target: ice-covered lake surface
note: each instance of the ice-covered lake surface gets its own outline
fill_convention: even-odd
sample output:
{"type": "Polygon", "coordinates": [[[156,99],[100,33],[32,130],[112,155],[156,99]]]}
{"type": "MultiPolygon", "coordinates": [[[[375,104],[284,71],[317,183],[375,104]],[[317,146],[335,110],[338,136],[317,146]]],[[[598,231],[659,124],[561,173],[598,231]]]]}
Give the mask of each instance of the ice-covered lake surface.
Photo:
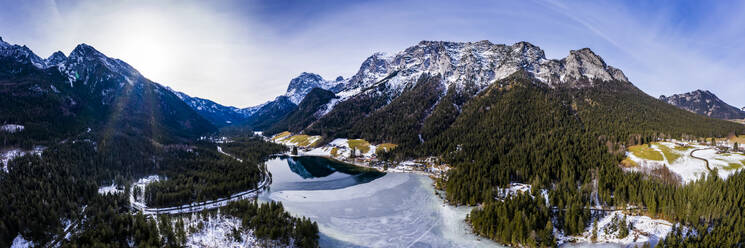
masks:
{"type": "Polygon", "coordinates": [[[295,215],[308,217],[318,222],[321,234],[320,247],[501,247],[492,241],[478,237],[470,232],[470,227],[463,221],[471,208],[449,206],[437,196],[430,178],[421,175],[401,173],[384,173],[368,171],[322,158],[308,157],[297,158],[275,158],[266,163],[272,174],[272,186],[260,196],[260,200],[266,201],[270,200],[281,201],[287,210],[295,215]]]}

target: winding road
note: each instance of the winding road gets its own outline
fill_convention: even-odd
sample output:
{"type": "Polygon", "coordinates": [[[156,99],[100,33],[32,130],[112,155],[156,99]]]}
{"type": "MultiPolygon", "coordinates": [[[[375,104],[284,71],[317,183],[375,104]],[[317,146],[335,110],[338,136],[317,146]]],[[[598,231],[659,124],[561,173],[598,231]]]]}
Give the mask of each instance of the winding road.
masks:
{"type": "Polygon", "coordinates": [[[712,172],[712,169],[710,168],[709,161],[701,157],[696,157],[698,156],[693,155],[694,152],[704,150],[713,149],[711,148],[702,148],[698,149],[694,149],[694,150],[690,152],[690,156],[695,159],[698,159],[704,161],[707,169],[710,172],[712,172]]]}
{"type": "MultiPolygon", "coordinates": [[[[220,198],[213,200],[200,202],[196,202],[179,206],[156,208],[146,206],[142,203],[134,201],[134,197],[131,195],[130,206],[133,210],[140,211],[145,215],[178,214],[199,212],[203,210],[215,209],[226,205],[230,202],[257,197],[261,190],[265,188],[271,184],[271,176],[264,163],[264,168],[259,168],[264,174],[263,180],[258,184],[257,188],[233,194],[229,197],[225,198],[220,198]]],[[[234,156],[223,151],[218,145],[217,150],[221,153],[238,161],[244,161],[234,156]]],[[[129,193],[133,194],[133,190],[129,193]]]]}

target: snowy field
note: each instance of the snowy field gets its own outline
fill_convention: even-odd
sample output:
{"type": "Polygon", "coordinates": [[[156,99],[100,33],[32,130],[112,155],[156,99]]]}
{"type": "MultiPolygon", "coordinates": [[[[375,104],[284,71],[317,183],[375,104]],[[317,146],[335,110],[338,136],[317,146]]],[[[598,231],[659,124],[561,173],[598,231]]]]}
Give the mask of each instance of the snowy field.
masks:
{"type": "Polygon", "coordinates": [[[114,195],[115,194],[119,194],[124,192],[124,190],[120,189],[117,188],[117,184],[116,186],[113,182],[111,185],[103,186],[99,187],[98,192],[99,194],[104,195],[110,194],[114,195]]]}
{"type": "Polygon", "coordinates": [[[31,154],[39,156],[42,154],[45,149],[45,147],[41,146],[36,146],[31,150],[27,151],[19,149],[11,149],[3,151],[0,151],[0,163],[2,163],[2,167],[4,171],[8,172],[7,164],[12,160],[15,158],[27,155],[27,154],[31,154]]]}
{"type": "MultiPolygon", "coordinates": [[[[321,136],[293,135],[288,132],[285,132],[274,135],[268,139],[276,143],[292,146],[296,146],[302,148],[307,148],[298,150],[298,155],[303,156],[319,156],[337,158],[349,158],[353,150],[350,145],[350,139],[342,138],[338,138],[323,146],[317,147],[312,147],[312,145],[321,139],[321,136]]],[[[377,145],[369,144],[365,147],[370,149],[365,152],[356,151],[355,155],[360,158],[367,159],[373,158],[376,154],[378,147],[377,145]]],[[[353,142],[356,140],[351,140],[353,142]]]]}
{"type": "Polygon", "coordinates": [[[11,243],[11,248],[21,248],[34,247],[34,244],[31,242],[25,239],[19,234],[14,239],[12,245],[11,243]]]}
{"type": "MultiPolygon", "coordinates": [[[[323,156],[337,158],[346,158],[350,157],[352,150],[349,143],[349,139],[343,138],[337,138],[328,144],[320,147],[314,148],[308,151],[299,151],[298,155],[317,156],[323,156]]],[[[368,152],[362,153],[359,151],[356,152],[356,156],[363,158],[372,158],[375,154],[377,147],[378,146],[370,144],[368,152]]]]}
{"type": "Polygon", "coordinates": [[[236,240],[233,236],[233,230],[241,230],[241,220],[231,216],[226,216],[218,213],[214,216],[210,216],[205,220],[197,214],[193,214],[183,218],[186,230],[194,229],[199,231],[192,233],[188,233],[187,238],[186,247],[203,248],[241,247],[257,247],[258,245],[256,237],[253,234],[252,230],[242,231],[240,233],[241,240],[236,240]],[[202,228],[198,228],[201,222],[202,228]]]}
{"type": "Polygon", "coordinates": [[[709,172],[704,161],[694,158],[690,156],[691,152],[698,149],[705,149],[696,151],[692,155],[703,158],[709,161],[710,169],[718,169],[718,176],[725,179],[734,173],[745,167],[745,155],[733,153],[718,154],[714,147],[707,146],[678,141],[674,142],[662,142],[652,143],[650,148],[662,154],[663,159],[659,161],[641,158],[630,151],[626,153],[627,157],[638,165],[638,167],[628,168],[628,170],[634,170],[653,169],[665,166],[672,172],[680,176],[683,183],[691,182],[709,174],[709,172]],[[668,157],[669,154],[680,157],[676,159],[668,157]],[[677,144],[684,144],[688,146],[682,147],[677,144]],[[663,151],[667,151],[667,155],[663,151]]]}
{"type": "Polygon", "coordinates": [[[22,125],[14,124],[6,124],[1,126],[0,127],[0,131],[11,133],[14,133],[23,131],[26,128],[22,125]]]}
{"type": "MultiPolygon", "coordinates": [[[[614,211],[598,219],[597,237],[594,243],[591,238],[594,227],[590,225],[581,236],[563,237],[559,235],[559,243],[566,243],[561,247],[628,247],[641,246],[645,243],[649,243],[654,246],[667,236],[672,230],[673,224],[665,220],[655,219],[645,216],[624,215],[623,211],[614,211]],[[620,229],[617,228],[619,223],[632,227],[626,237],[619,237],[620,229]],[[625,216],[625,222],[623,222],[625,216]]],[[[687,228],[683,226],[683,233],[687,232],[687,228]]]]}

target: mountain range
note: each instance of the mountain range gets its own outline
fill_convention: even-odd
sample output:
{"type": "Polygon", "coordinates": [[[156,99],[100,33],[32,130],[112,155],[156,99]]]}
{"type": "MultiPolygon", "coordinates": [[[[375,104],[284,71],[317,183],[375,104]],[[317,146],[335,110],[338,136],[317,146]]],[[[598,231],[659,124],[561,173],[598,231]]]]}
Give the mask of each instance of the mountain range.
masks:
{"type": "MultiPolygon", "coordinates": [[[[416,145],[434,138],[456,121],[459,115],[470,102],[491,87],[511,88],[508,78],[521,78],[532,86],[568,95],[567,102],[555,103],[565,105],[575,112],[582,112],[583,102],[594,108],[600,103],[581,98],[578,94],[615,89],[615,97],[643,97],[646,101],[648,96],[633,86],[621,70],[606,64],[604,60],[588,48],[573,50],[563,59],[548,59],[540,48],[527,42],[520,42],[510,45],[492,43],[488,41],[467,42],[423,41],[393,55],[376,53],[364,60],[355,74],[348,78],[339,77],[329,81],[316,74],[304,72],[290,81],[286,93],[260,105],[243,109],[219,104],[207,99],[194,97],[150,81],[125,62],[108,57],[87,44],[80,44],[67,56],[58,51],[46,59],[42,59],[25,46],[11,45],[0,39],[0,82],[4,82],[0,93],[9,95],[0,104],[9,106],[0,119],[3,123],[27,125],[28,134],[36,133],[38,137],[64,137],[90,127],[102,134],[144,135],[158,141],[171,142],[200,136],[217,131],[216,127],[243,126],[270,134],[286,130],[323,135],[326,140],[337,137],[363,137],[375,142],[392,142],[416,145]]],[[[710,100],[701,102],[723,103],[712,95],[701,92],[700,96],[713,96],[710,100]]],[[[679,103],[681,98],[674,96],[663,101],[679,103]]],[[[736,118],[738,109],[729,107],[731,117],[736,118]]],[[[651,101],[655,109],[666,108],[651,101]]]]}
{"type": "MultiPolygon", "coordinates": [[[[633,85],[621,70],[606,64],[604,60],[588,48],[570,51],[566,58],[558,59],[548,59],[540,48],[527,42],[519,42],[511,45],[495,44],[488,41],[466,42],[424,41],[393,55],[377,53],[364,60],[359,69],[352,77],[326,81],[309,73],[304,73],[305,77],[316,83],[305,85],[321,85],[327,92],[319,91],[312,101],[298,103],[302,111],[292,110],[275,115],[285,117],[273,122],[278,125],[257,124],[256,129],[264,130],[267,135],[285,130],[321,135],[329,139],[339,137],[361,137],[376,142],[408,143],[413,146],[434,138],[456,121],[468,103],[491,87],[508,89],[511,83],[504,81],[511,77],[521,78],[533,87],[544,88],[557,94],[567,94],[565,102],[555,103],[567,106],[574,112],[587,111],[617,101],[634,102],[641,106],[627,106],[634,109],[624,110],[646,127],[662,131],[663,122],[675,126],[673,118],[689,119],[695,122],[706,122],[703,118],[679,112],[647,95],[633,85]],[[656,128],[642,120],[655,112],[663,110],[673,112],[662,117],[656,128]],[[594,100],[582,95],[603,93],[603,99],[594,100]],[[305,124],[288,126],[286,121],[291,115],[293,122],[305,124]],[[652,109],[641,113],[639,109],[652,109]]],[[[621,114],[619,107],[615,106],[604,115],[621,114]]],[[[311,92],[306,90],[292,92],[311,92]]]]}
{"type": "Polygon", "coordinates": [[[332,90],[344,80],[341,76],[332,81],[326,80],[317,74],[304,72],[292,79],[289,84],[285,94],[279,96],[272,100],[259,105],[245,108],[238,108],[230,106],[225,106],[204,98],[193,97],[181,92],[168,88],[201,115],[207,119],[214,125],[218,127],[223,127],[231,125],[241,125],[261,129],[269,128],[269,123],[274,123],[287,115],[288,113],[297,108],[297,106],[312,89],[317,88],[328,90],[332,90]]]}
{"type": "MultiPolygon", "coordinates": [[[[444,179],[436,182],[445,192],[449,204],[483,206],[475,211],[504,211],[470,219],[474,232],[505,243],[520,244],[539,235],[542,243],[554,246],[554,227],[570,235],[585,232],[591,221],[589,211],[583,211],[583,206],[639,206],[655,214],[658,209],[667,214],[686,212],[665,208],[692,198],[684,194],[677,200],[679,185],[657,184],[656,174],[626,173],[619,166],[629,147],[669,138],[710,138],[745,133],[745,125],[689,112],[650,96],[634,86],[620,69],[613,67],[588,48],[572,50],[562,59],[548,59],[542,49],[530,43],[495,44],[488,41],[468,42],[423,41],[392,55],[377,53],[364,60],[352,77],[327,80],[313,73],[304,73],[291,80],[285,93],[268,102],[244,109],[221,105],[210,100],[193,97],[153,82],[123,61],[108,57],[87,44],[80,44],[68,55],[58,52],[43,60],[27,47],[0,42],[0,138],[3,148],[49,146],[43,169],[30,162],[41,157],[25,157],[29,163],[14,162],[9,168],[16,176],[0,179],[16,193],[6,199],[15,203],[3,209],[3,225],[12,227],[0,233],[0,243],[7,244],[19,233],[34,235],[32,239],[46,241],[45,225],[34,226],[34,231],[25,231],[25,219],[41,219],[33,223],[59,223],[62,218],[40,214],[48,208],[37,206],[28,211],[17,211],[27,204],[65,198],[56,209],[70,209],[72,194],[85,191],[96,196],[96,187],[116,176],[133,178],[165,170],[174,174],[154,185],[175,190],[170,196],[187,201],[195,197],[193,183],[221,188],[225,185],[212,183],[249,167],[217,152],[223,149],[198,139],[235,128],[240,131],[263,131],[266,136],[283,131],[321,136],[321,145],[337,138],[364,139],[372,144],[393,143],[395,148],[375,155],[385,163],[430,157],[450,167],[444,179]],[[542,200],[524,197],[519,207],[504,207],[512,201],[494,201],[495,190],[519,181],[548,192],[550,206],[568,211],[551,211],[542,200]],[[515,216],[504,220],[515,225],[478,225],[487,221],[503,221],[498,216],[515,216]],[[76,175],[88,175],[89,184],[81,184],[76,175]],[[507,239],[487,235],[520,233],[507,239]],[[54,157],[54,150],[61,147],[68,150],[54,157]],[[48,181],[56,185],[41,187],[35,184],[48,181]],[[57,179],[36,180],[40,175],[57,179]],[[24,176],[22,183],[9,180],[24,176]],[[34,198],[19,197],[34,192],[34,198]],[[81,173],[70,174],[73,167],[81,173]],[[527,216],[539,216],[540,222],[527,216]]],[[[238,140],[232,148],[239,154],[260,157],[250,150],[267,146],[267,156],[284,147],[240,134],[248,143],[245,151],[238,140]]],[[[691,96],[689,102],[721,105],[710,92],[699,92],[700,97],[691,96]]],[[[722,181],[711,178],[693,185],[714,185],[710,189],[691,192],[722,192],[722,181]]],[[[742,181],[735,176],[731,198],[722,198],[735,204],[742,181]]],[[[720,111],[710,105],[693,105],[709,114],[720,111]]],[[[700,220],[703,214],[675,218],[700,220]]],[[[106,219],[98,219],[102,226],[114,226],[106,219]]],[[[118,207],[120,212],[130,214],[128,207],[118,207]]],[[[700,230],[721,230],[703,226],[700,230]]],[[[120,237],[123,245],[130,237],[120,237]]]]}
{"type": "Polygon", "coordinates": [[[745,107],[739,109],[726,103],[711,92],[707,90],[698,90],[690,92],[672,95],[668,97],[663,95],[659,97],[659,99],[672,105],[678,106],[680,108],[691,112],[708,116],[713,118],[724,119],[741,119],[745,118],[745,107]]]}
{"type": "Polygon", "coordinates": [[[628,81],[622,71],[608,65],[588,48],[572,51],[566,58],[559,60],[548,60],[541,49],[527,42],[520,42],[513,45],[493,44],[489,41],[467,42],[424,41],[393,56],[380,53],[373,54],[363,62],[356,74],[349,78],[338,77],[334,80],[326,80],[317,74],[305,72],[291,80],[286,93],[272,101],[253,107],[242,109],[220,105],[204,99],[192,98],[182,93],[176,93],[187,103],[218,126],[233,123],[250,123],[261,129],[268,128],[266,124],[258,123],[257,119],[272,117],[270,122],[277,122],[277,116],[282,117],[294,109],[313,88],[320,88],[339,94],[344,99],[366,91],[375,86],[386,85],[385,93],[393,97],[400,94],[408,87],[412,87],[422,75],[440,75],[443,89],[453,87],[458,89],[471,88],[477,91],[487,86],[492,82],[506,77],[520,70],[525,70],[542,82],[552,87],[580,87],[591,86],[591,80],[596,79],[603,81],[613,80],[628,81]],[[236,119],[235,113],[239,113],[243,120],[236,119]],[[268,115],[274,110],[273,115],[268,115]]]}
{"type": "Polygon", "coordinates": [[[42,59],[25,46],[11,45],[0,39],[0,105],[3,110],[0,114],[0,123],[24,125],[25,129],[6,139],[6,145],[19,142],[30,143],[50,142],[66,138],[90,129],[101,137],[111,138],[120,136],[135,137],[147,137],[156,142],[170,143],[187,140],[218,131],[215,127],[194,111],[167,88],[146,78],[128,64],[120,60],[108,57],[89,45],[80,44],[67,56],[60,52],[56,52],[46,59],[42,59]]]}

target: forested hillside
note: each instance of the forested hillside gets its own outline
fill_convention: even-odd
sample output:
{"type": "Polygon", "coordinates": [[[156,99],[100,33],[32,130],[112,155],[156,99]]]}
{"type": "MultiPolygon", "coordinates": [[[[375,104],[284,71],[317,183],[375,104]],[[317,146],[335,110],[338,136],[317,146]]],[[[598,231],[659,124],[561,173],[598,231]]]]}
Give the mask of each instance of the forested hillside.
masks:
{"type": "MultiPolygon", "coordinates": [[[[39,153],[10,153],[7,166],[0,170],[0,184],[3,188],[0,200],[0,247],[9,247],[17,236],[39,245],[74,247],[132,245],[145,247],[160,246],[183,246],[184,237],[174,238],[164,225],[157,227],[156,221],[132,214],[129,204],[129,185],[138,178],[149,175],[164,175],[165,179],[151,186],[148,203],[158,206],[213,199],[254,188],[265,176],[258,166],[272,154],[284,151],[284,146],[270,143],[251,135],[235,138],[235,142],[225,145],[226,149],[240,157],[241,161],[218,152],[215,142],[200,137],[216,134],[217,129],[166,88],[149,80],[123,61],[107,57],[88,45],[78,45],[67,58],[59,52],[47,60],[40,59],[25,46],[9,45],[0,40],[0,124],[20,127],[9,131],[4,128],[0,131],[0,152],[34,150],[39,153]],[[101,196],[99,186],[115,184],[122,192],[113,196],[101,196]]],[[[277,205],[251,205],[263,218],[262,223],[246,224],[246,228],[259,228],[268,233],[260,239],[280,239],[288,244],[288,237],[301,239],[310,247],[317,246],[317,228],[310,221],[293,218],[277,205]],[[302,230],[272,225],[276,220],[298,225],[302,230]]]]}
{"type": "Polygon", "coordinates": [[[327,104],[331,101],[338,98],[333,92],[319,88],[312,88],[299,104],[297,108],[293,110],[284,118],[274,123],[268,128],[264,130],[264,134],[268,136],[285,131],[296,132],[300,131],[318,119],[327,109],[327,104]]]}
{"type": "MultiPolygon", "coordinates": [[[[745,132],[744,125],[714,119],[684,111],[648,96],[628,82],[613,81],[589,83],[593,87],[549,87],[523,72],[518,72],[507,78],[496,82],[473,97],[457,93],[469,90],[450,91],[443,96],[437,94],[429,95],[418,89],[432,89],[423,76],[415,88],[407,90],[387,105],[365,104],[363,100],[374,101],[374,94],[362,94],[346,103],[342,102],[328,115],[305,130],[314,133],[343,137],[360,137],[378,142],[395,141],[401,142],[395,151],[383,157],[389,159],[404,159],[434,155],[453,166],[443,186],[451,203],[473,205],[486,202],[485,211],[490,211],[495,197],[495,190],[512,182],[526,182],[537,188],[548,189],[550,205],[568,211],[559,211],[555,225],[568,235],[583,232],[591,216],[584,208],[589,205],[592,181],[598,178],[601,182],[601,198],[604,205],[613,206],[631,204],[649,207],[653,216],[661,212],[658,204],[673,197],[664,195],[675,190],[660,180],[632,173],[624,173],[618,166],[626,146],[650,142],[659,138],[704,137],[723,137],[729,134],[745,132]],[[408,115],[396,115],[395,109],[388,106],[407,109],[408,115]],[[643,181],[633,186],[641,189],[629,191],[630,182],[643,181]],[[331,126],[319,131],[319,124],[331,126]],[[375,123],[387,123],[390,129],[375,123]],[[414,142],[406,142],[407,137],[413,137],[414,142]],[[415,133],[424,136],[419,140],[415,133]]],[[[484,221],[493,219],[492,214],[481,213],[470,217],[477,231],[503,243],[539,244],[550,240],[524,236],[491,236],[492,231],[505,230],[515,226],[499,224],[487,225],[484,221]]],[[[545,221],[534,221],[522,227],[526,232],[547,233],[545,221]]]]}

